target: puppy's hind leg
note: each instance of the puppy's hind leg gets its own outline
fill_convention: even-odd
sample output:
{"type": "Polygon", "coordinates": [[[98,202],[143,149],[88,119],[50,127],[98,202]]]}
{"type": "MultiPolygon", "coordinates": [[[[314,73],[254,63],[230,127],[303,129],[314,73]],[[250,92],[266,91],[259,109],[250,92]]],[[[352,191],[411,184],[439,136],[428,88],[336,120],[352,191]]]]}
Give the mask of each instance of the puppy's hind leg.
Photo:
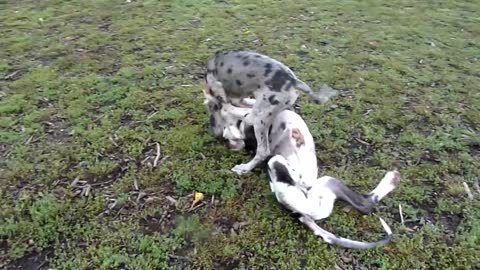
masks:
{"type": "Polygon", "coordinates": [[[399,184],[401,180],[401,176],[399,172],[397,171],[390,171],[386,173],[384,177],[380,182],[375,189],[368,194],[368,199],[372,201],[373,203],[377,203],[388,194],[394,190],[399,184]]]}
{"type": "Polygon", "coordinates": [[[391,171],[386,174],[377,187],[366,196],[362,196],[362,195],[354,191],[348,187],[341,181],[337,179],[327,176],[318,179],[323,182],[325,186],[333,192],[337,198],[339,198],[345,201],[351,205],[360,212],[364,214],[369,214],[372,210],[373,206],[389,193],[395,189],[398,185],[400,181],[401,177],[399,172],[395,171],[391,171]]]}
{"type": "Polygon", "coordinates": [[[372,209],[374,204],[372,200],[359,194],[348,187],[341,181],[332,177],[324,176],[320,178],[319,177],[319,181],[323,182],[324,187],[331,191],[335,197],[340,199],[348,203],[360,212],[364,214],[369,214],[372,209]]]}

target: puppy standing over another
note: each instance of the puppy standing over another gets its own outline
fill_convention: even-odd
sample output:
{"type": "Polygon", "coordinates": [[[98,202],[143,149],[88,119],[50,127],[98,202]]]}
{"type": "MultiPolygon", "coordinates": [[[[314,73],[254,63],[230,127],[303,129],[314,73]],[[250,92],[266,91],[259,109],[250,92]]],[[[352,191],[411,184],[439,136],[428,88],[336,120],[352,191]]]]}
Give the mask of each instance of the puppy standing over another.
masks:
{"type": "MultiPolygon", "coordinates": [[[[335,200],[339,198],[345,201],[364,214],[369,214],[372,210],[373,206],[389,193],[394,190],[400,181],[400,174],[396,171],[389,171],[375,189],[365,197],[357,193],[346,186],[339,180],[328,176],[324,176],[317,179],[318,170],[313,138],[302,118],[293,111],[285,110],[277,115],[269,129],[273,157],[268,161],[268,171],[270,178],[270,186],[280,203],[292,212],[300,215],[299,220],[311,229],[315,235],[322,237],[327,243],[339,245],[343,247],[361,249],[371,248],[387,244],[392,239],[392,232],[388,225],[380,218],[381,223],[387,235],[383,240],[376,242],[360,242],[336,236],[318,226],[314,221],[324,219],[331,215],[335,200]]],[[[249,109],[236,107],[229,104],[219,105],[219,101],[205,92],[207,103],[222,107],[222,120],[216,124],[224,130],[223,134],[224,138],[228,139],[231,145],[244,145],[237,141],[252,139],[244,131],[249,129],[248,123],[242,120],[249,109]]],[[[246,103],[252,105],[256,100],[244,99],[246,103]]]]}
{"type": "Polygon", "coordinates": [[[324,85],[321,93],[316,95],[309,86],[297,78],[290,68],[276,60],[261,54],[249,51],[231,51],[224,53],[219,53],[208,62],[206,77],[208,92],[214,84],[219,84],[225,89],[225,95],[217,95],[216,98],[227,103],[233,102],[240,106],[242,99],[254,95],[256,102],[250,115],[244,120],[253,126],[257,143],[257,148],[255,157],[249,163],[236,165],[232,170],[238,174],[242,174],[250,171],[269,156],[271,151],[268,138],[268,130],[277,114],[294,104],[298,96],[295,89],[299,89],[308,94],[316,103],[325,103],[331,96],[336,95],[336,91],[324,85]]]}

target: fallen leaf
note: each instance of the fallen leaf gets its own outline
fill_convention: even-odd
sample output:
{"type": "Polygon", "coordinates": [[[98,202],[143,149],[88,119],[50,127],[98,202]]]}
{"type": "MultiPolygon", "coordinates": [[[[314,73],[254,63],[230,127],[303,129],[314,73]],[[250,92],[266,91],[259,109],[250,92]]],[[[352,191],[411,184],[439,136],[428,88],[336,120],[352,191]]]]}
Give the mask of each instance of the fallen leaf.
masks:
{"type": "Polygon", "coordinates": [[[192,208],[197,204],[204,199],[204,194],[200,192],[195,192],[194,199],[192,203],[191,208],[192,208]]]}
{"type": "Polygon", "coordinates": [[[379,47],[378,46],[379,44],[375,41],[369,41],[368,43],[370,47],[375,49],[379,47]]]}

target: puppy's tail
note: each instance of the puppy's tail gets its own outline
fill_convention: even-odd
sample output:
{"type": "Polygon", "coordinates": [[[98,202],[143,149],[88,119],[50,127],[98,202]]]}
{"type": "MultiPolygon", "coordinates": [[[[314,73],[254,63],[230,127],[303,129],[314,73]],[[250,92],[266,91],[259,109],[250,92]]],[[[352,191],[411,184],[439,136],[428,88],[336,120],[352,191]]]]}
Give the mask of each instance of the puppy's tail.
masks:
{"type": "Polygon", "coordinates": [[[317,94],[305,83],[297,78],[295,88],[296,88],[308,94],[313,101],[318,104],[327,102],[330,98],[336,95],[338,91],[325,84],[323,84],[321,88],[319,93],[317,94]]]}
{"type": "Polygon", "coordinates": [[[356,249],[369,249],[385,245],[391,241],[393,234],[391,229],[385,221],[381,218],[379,218],[382,225],[387,234],[385,238],[379,241],[375,242],[364,242],[347,239],[348,238],[339,237],[323,229],[316,224],[312,219],[305,217],[301,217],[300,220],[308,226],[313,231],[315,235],[322,237],[325,242],[347,248],[356,249]]]}

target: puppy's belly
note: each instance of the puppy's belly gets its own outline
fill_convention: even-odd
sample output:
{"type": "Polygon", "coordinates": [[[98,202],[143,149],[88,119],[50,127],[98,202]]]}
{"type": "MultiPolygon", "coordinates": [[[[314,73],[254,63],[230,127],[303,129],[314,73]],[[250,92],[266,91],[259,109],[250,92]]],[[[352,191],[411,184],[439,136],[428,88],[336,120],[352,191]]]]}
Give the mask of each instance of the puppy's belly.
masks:
{"type": "Polygon", "coordinates": [[[311,198],[308,198],[305,193],[301,191],[298,187],[294,186],[290,186],[283,183],[276,182],[272,185],[278,201],[286,207],[290,209],[291,211],[295,212],[309,215],[315,212],[314,206],[310,201],[311,198]]]}
{"type": "Polygon", "coordinates": [[[255,93],[258,88],[257,84],[251,83],[253,84],[248,84],[240,86],[236,85],[236,83],[232,83],[231,81],[228,81],[224,83],[223,84],[228,97],[235,98],[246,98],[251,96],[255,93]]]}

